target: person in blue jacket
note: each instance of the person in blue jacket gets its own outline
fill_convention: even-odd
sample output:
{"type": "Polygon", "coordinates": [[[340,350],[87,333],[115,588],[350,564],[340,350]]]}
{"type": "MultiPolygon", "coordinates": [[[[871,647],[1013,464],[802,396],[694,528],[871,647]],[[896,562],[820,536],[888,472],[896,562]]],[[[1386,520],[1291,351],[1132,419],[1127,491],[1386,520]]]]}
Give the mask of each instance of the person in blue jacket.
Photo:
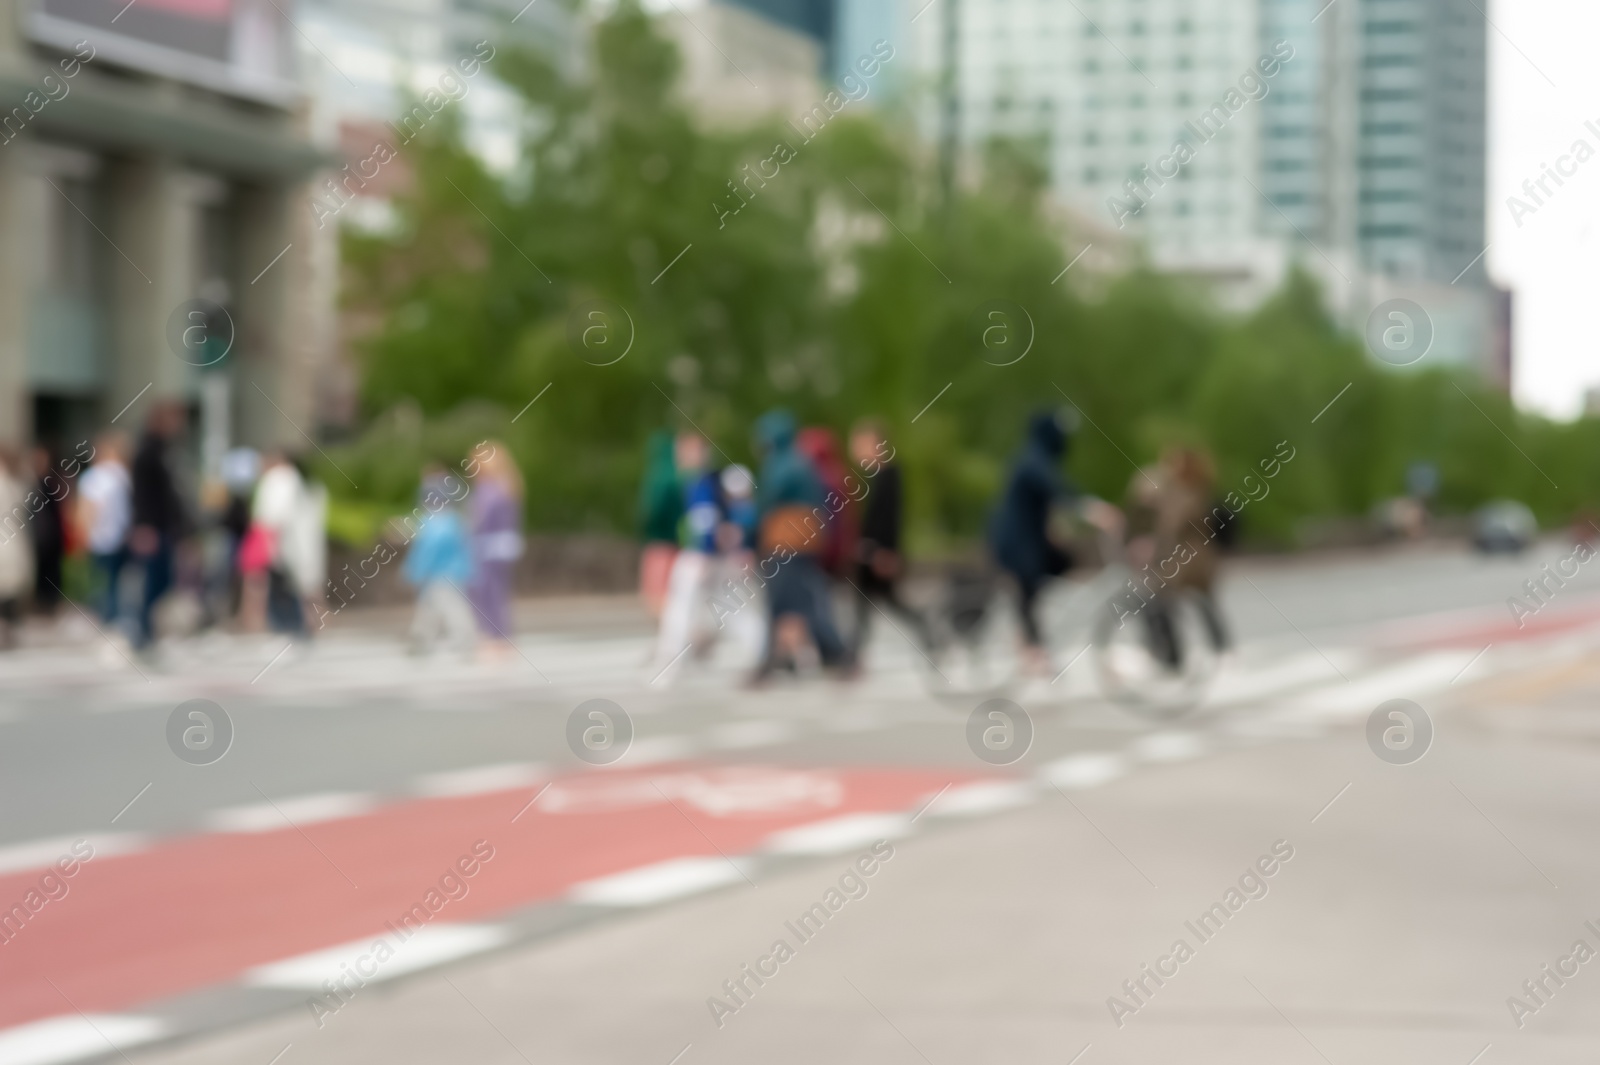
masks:
{"type": "Polygon", "coordinates": [[[441,466],[433,465],[424,471],[421,499],[426,516],[411,543],[402,567],[402,576],[419,590],[411,632],[411,652],[425,653],[441,641],[469,654],[477,642],[473,610],[464,590],[475,572],[470,532],[454,504],[464,493],[461,479],[449,477],[441,466]]]}

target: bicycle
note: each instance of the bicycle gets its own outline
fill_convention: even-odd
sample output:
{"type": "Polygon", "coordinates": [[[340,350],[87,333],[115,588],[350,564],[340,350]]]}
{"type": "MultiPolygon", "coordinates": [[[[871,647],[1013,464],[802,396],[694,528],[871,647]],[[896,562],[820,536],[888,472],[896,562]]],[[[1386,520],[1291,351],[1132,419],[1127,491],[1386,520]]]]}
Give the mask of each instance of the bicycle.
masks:
{"type": "MultiPolygon", "coordinates": [[[[1040,596],[1042,623],[1051,660],[1062,667],[1049,681],[1053,685],[1083,656],[1091,653],[1095,674],[1104,696],[1133,712],[1160,720],[1180,716],[1200,704],[1219,667],[1222,653],[1218,631],[1208,624],[1205,605],[1193,591],[1162,590],[1160,598],[1136,590],[1120,539],[1100,534],[1102,567],[1079,583],[1058,579],[1040,596]]],[[[1014,590],[992,565],[959,567],[950,574],[930,618],[940,651],[922,670],[928,692],[939,701],[966,707],[1015,692],[1026,678],[1014,590]]]]}

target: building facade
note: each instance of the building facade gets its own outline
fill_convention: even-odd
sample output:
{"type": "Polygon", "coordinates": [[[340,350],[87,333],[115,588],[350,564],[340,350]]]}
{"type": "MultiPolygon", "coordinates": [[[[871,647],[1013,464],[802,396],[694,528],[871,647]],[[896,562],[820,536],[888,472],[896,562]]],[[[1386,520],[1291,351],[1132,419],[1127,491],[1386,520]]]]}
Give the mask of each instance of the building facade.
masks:
{"type": "Polygon", "coordinates": [[[302,429],[314,431],[312,396],[333,298],[332,279],[318,271],[319,248],[304,207],[309,178],[326,158],[306,136],[289,27],[270,3],[250,0],[203,4],[166,0],[127,10],[109,0],[31,0],[7,5],[0,19],[0,354],[0,444],[49,443],[66,449],[112,425],[137,431],[153,400],[180,400],[193,413],[205,463],[214,464],[232,443],[305,445],[302,429]]]}
{"type": "MultiPolygon", "coordinates": [[[[994,135],[1041,140],[1048,151],[1054,195],[1069,209],[1104,220],[1138,240],[1155,268],[1209,280],[1225,303],[1248,307],[1274,290],[1295,263],[1320,277],[1332,310],[1358,331],[1370,310],[1388,298],[1413,298],[1438,319],[1435,359],[1471,365],[1493,381],[1503,378],[1510,355],[1503,338],[1508,299],[1491,287],[1481,258],[1486,242],[1486,16],[1471,0],[1079,0],[1071,5],[1037,0],[900,0],[894,5],[914,83],[923,94],[923,132],[932,140],[953,134],[968,159],[994,135]]],[[[841,32],[858,18],[842,0],[841,32]]]]}

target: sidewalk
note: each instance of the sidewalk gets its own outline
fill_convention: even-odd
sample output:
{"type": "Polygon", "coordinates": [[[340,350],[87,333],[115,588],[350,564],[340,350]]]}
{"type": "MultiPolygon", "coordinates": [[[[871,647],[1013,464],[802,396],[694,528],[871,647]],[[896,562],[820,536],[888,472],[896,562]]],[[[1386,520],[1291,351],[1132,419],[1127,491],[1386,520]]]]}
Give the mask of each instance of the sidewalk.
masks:
{"type": "Polygon", "coordinates": [[[1600,856],[1571,842],[1590,837],[1600,786],[1593,750],[1571,742],[1600,733],[1588,715],[1600,683],[1590,670],[1545,693],[1539,709],[1508,711],[1482,697],[1441,718],[1429,756],[1405,768],[1378,761],[1352,726],[1319,743],[1255,747],[1156,770],[995,817],[930,831],[898,844],[867,885],[718,1027],[706,1001],[755,965],[849,868],[856,848],[774,876],[452,968],[366,989],[317,1029],[310,1008],[190,1045],[131,1056],[140,1065],[308,1065],[356,1061],[505,1063],[898,1062],[1263,1062],[1402,1063],[1591,1062],[1600,1032],[1600,974],[1580,970],[1519,1032],[1505,1002],[1581,939],[1600,947],[1584,920],[1600,921],[1600,856]],[[1281,839],[1293,850],[1256,897],[1203,939],[1190,927],[1281,839]],[[1106,1000],[1143,977],[1145,1004],[1116,1025],[1106,1000]],[[1157,988],[1140,966],[1161,965],[1180,937],[1194,952],[1157,988]]]}

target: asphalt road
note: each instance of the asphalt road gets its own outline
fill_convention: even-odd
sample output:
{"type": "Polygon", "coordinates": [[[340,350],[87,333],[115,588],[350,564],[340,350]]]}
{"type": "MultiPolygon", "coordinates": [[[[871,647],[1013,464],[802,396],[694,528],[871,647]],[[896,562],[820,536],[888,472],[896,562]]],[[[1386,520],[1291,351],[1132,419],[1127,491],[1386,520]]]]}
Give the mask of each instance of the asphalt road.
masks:
{"type": "MultiPolygon", "coordinates": [[[[145,665],[146,679],[87,634],[80,645],[37,652],[22,662],[0,664],[0,844],[102,830],[147,783],[150,789],[116,823],[120,829],[160,832],[182,829],[209,810],[271,796],[345,790],[403,792],[418,775],[499,763],[575,764],[564,738],[565,714],[586,698],[612,698],[637,718],[640,738],[706,731],[722,723],[774,717],[839,724],[842,729],[774,746],[797,758],[891,758],[936,763],[965,753],[961,738],[939,743],[963,712],[933,703],[912,670],[912,651],[880,621],[873,661],[889,674],[850,689],[819,681],[803,689],[753,693],[739,689],[737,669],[685,670],[681,681],[665,692],[648,688],[648,625],[630,602],[601,601],[549,609],[525,603],[530,628],[546,630],[523,639],[524,657],[481,668],[440,658],[414,662],[402,655],[391,624],[346,625],[302,660],[296,650],[274,662],[282,640],[243,639],[185,647],[160,671],[145,665]],[[201,772],[171,756],[163,731],[168,715],[187,698],[213,698],[234,718],[237,743],[213,772],[201,772]],[[886,743],[878,729],[854,733],[848,723],[876,715],[905,719],[886,743]],[[559,614],[575,615],[570,636],[558,630],[559,614]]],[[[1505,600],[1569,549],[1553,542],[1525,556],[1486,558],[1463,551],[1406,551],[1314,561],[1266,560],[1241,564],[1228,576],[1221,599],[1249,667],[1404,639],[1404,620],[1478,609],[1490,625],[1512,618],[1505,600]]],[[[1067,729],[1043,739],[1072,747],[1079,731],[1122,730],[1135,724],[1105,705],[1092,685],[1062,685],[1034,700],[1067,729]]],[[[1600,570],[1583,569],[1546,609],[1552,615],[1600,590],[1600,570]]],[[[1074,588],[1059,595],[1072,617],[1082,598],[1074,588]]]]}
{"type": "MultiPolygon", "coordinates": [[[[1514,559],[1414,548],[1374,556],[1246,561],[1230,572],[1222,598],[1240,644],[1205,706],[1176,723],[1149,722],[1099,698],[1087,667],[1013,691],[1035,733],[1024,758],[999,767],[977,759],[966,729],[970,708],[929,698],[913,650],[879,623],[866,680],[847,685],[818,679],[749,693],[727,653],[652,687],[645,619],[620,600],[525,605],[518,657],[488,666],[401,654],[390,616],[342,626],[305,653],[261,637],[175,646],[157,667],[123,664],[89,632],[0,662],[0,890],[19,894],[76,838],[99,847],[72,890],[1,947],[0,1064],[144,1054],[150,1060],[266,1062],[291,1043],[295,1059],[669,1061],[688,1043],[685,1060],[1071,1060],[1148,1060],[1184,1049],[1195,1060],[1467,1061],[1489,1043],[1574,1062],[1594,1026],[1580,975],[1521,1029],[1509,1025],[1504,998],[1583,935],[1591,833],[1589,667],[1600,611],[1600,579],[1584,569],[1519,629],[1505,601],[1569,549],[1556,542],[1514,559]],[[474,894],[450,902],[435,939],[316,1027],[296,962],[375,933],[484,833],[501,841],[474,894]],[[808,948],[720,1028],[705,1002],[879,837],[896,839],[897,858],[840,917],[854,929],[808,948]],[[1299,849],[1268,892],[1136,1012],[1113,1024],[1105,1000],[1158,955],[1280,837],[1299,849]],[[1390,697],[1414,698],[1436,715],[1437,748],[1415,766],[1387,766],[1368,749],[1361,729],[1370,710],[1390,697]],[[611,699],[630,713],[637,735],[618,767],[597,775],[570,748],[567,715],[591,698],[611,699]],[[169,746],[166,723],[178,704],[199,697],[223,707],[235,733],[225,758],[188,765],[169,746]]],[[[1066,665],[1085,593],[1067,588],[1053,607],[1066,665]]]]}

